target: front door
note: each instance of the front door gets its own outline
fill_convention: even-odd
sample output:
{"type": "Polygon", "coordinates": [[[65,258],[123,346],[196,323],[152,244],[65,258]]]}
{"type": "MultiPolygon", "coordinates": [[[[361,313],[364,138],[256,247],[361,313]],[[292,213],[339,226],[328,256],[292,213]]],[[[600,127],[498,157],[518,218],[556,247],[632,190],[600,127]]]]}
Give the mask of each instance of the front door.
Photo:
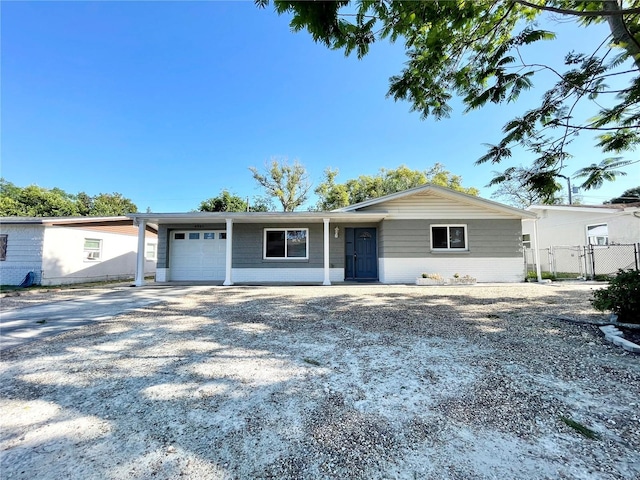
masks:
{"type": "Polygon", "coordinates": [[[346,255],[345,262],[345,279],[358,280],[377,280],[378,276],[377,261],[377,237],[375,228],[345,228],[345,251],[346,255]]]}

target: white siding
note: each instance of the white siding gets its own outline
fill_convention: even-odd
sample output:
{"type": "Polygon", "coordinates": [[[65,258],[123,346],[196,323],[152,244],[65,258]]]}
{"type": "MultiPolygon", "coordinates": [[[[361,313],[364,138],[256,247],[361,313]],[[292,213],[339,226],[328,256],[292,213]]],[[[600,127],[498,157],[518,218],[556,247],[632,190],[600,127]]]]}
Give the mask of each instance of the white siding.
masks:
{"type": "Polygon", "coordinates": [[[439,196],[431,192],[423,192],[406,197],[363,208],[362,212],[388,212],[386,219],[442,219],[453,218],[476,219],[512,219],[520,217],[503,212],[460,200],[453,200],[439,196]]]}
{"type": "Polygon", "coordinates": [[[523,258],[471,258],[462,254],[459,258],[431,258],[427,259],[409,258],[379,258],[379,275],[381,283],[414,283],[416,278],[423,273],[438,273],[445,278],[451,278],[456,272],[461,276],[469,275],[476,278],[478,282],[505,282],[510,283],[523,282],[525,275],[523,258]]]}
{"type": "MultiPolygon", "coordinates": [[[[46,229],[44,237],[43,266],[42,285],[64,284],[115,279],[126,279],[135,277],[136,264],[137,236],[112,233],[73,227],[61,227],[53,226],[46,229]],[[101,257],[99,261],[89,261],[84,258],[84,242],[85,238],[102,240],[102,246],[101,257]]],[[[155,260],[145,260],[145,274],[150,275],[155,273],[155,260]]],[[[145,243],[157,243],[157,237],[147,237],[145,243]]]]}
{"type": "Polygon", "coordinates": [[[44,228],[42,225],[6,225],[2,224],[0,227],[0,234],[7,234],[7,251],[6,260],[0,262],[0,284],[9,285],[19,285],[24,279],[28,272],[33,271],[36,277],[36,283],[40,282],[42,267],[42,263],[44,228]]]}
{"type": "MultiPolygon", "coordinates": [[[[234,268],[232,271],[232,281],[235,283],[244,283],[285,282],[317,282],[322,283],[324,278],[324,268],[280,268],[276,269],[254,268],[234,268]]],[[[344,268],[330,268],[330,282],[339,282],[344,281],[344,268]]]]}

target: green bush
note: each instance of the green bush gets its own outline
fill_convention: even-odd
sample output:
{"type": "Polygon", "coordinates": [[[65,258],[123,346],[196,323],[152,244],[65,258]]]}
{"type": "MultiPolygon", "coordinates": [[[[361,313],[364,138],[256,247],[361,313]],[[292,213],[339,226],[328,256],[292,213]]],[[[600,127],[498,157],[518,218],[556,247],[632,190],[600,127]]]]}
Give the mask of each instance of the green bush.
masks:
{"type": "Polygon", "coordinates": [[[608,287],[593,292],[593,298],[591,302],[595,309],[602,311],[609,310],[618,316],[618,321],[625,323],[640,323],[640,270],[619,270],[617,274],[610,282],[608,287]]]}

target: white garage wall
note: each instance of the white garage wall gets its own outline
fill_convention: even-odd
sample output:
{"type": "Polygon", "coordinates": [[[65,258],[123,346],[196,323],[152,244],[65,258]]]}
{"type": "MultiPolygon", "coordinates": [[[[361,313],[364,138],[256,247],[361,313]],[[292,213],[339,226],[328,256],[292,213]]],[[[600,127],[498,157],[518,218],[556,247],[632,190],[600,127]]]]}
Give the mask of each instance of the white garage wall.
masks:
{"type": "Polygon", "coordinates": [[[24,279],[28,272],[32,271],[35,275],[35,282],[39,284],[42,270],[42,261],[44,230],[43,225],[8,225],[2,224],[0,227],[0,234],[7,234],[7,251],[6,260],[0,262],[0,284],[7,285],[19,285],[24,279]]]}

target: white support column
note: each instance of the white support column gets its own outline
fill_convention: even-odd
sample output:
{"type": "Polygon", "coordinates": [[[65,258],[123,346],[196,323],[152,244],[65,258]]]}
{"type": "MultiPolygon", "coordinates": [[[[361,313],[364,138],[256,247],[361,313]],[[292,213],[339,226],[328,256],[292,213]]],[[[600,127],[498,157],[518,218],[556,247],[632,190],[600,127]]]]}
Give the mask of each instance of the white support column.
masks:
{"type": "Polygon", "coordinates": [[[538,240],[537,219],[535,219],[534,222],[534,260],[536,265],[536,269],[537,279],[539,283],[542,282],[540,261],[539,256],[538,240]]]}
{"type": "Polygon", "coordinates": [[[138,229],[138,243],[137,247],[135,287],[144,286],[145,282],[145,244],[146,224],[146,220],[137,219],[138,229]]]}
{"type": "Polygon", "coordinates": [[[329,223],[330,219],[326,218],[323,219],[324,227],[324,278],[323,285],[327,286],[331,285],[330,278],[330,263],[329,240],[330,236],[329,227],[329,223]]]}
{"type": "Polygon", "coordinates": [[[227,218],[226,221],[226,244],[225,248],[226,254],[226,262],[224,286],[229,286],[233,285],[232,276],[232,264],[233,236],[233,219],[227,218]]]}

